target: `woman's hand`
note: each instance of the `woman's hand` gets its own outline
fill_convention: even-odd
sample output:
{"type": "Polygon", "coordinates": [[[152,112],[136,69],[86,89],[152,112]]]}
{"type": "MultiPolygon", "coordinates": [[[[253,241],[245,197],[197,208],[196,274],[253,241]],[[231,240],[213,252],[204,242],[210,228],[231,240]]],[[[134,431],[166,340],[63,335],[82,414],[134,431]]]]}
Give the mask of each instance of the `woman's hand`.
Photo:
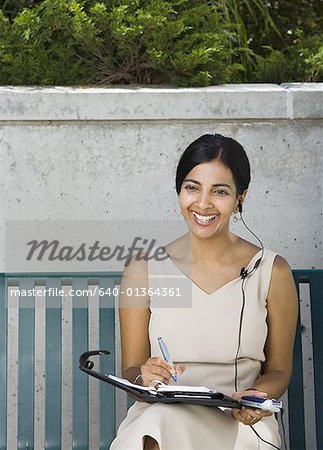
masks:
{"type": "Polygon", "coordinates": [[[181,375],[185,369],[185,365],[174,365],[174,367],[167,363],[163,358],[159,357],[151,357],[140,367],[141,373],[141,384],[144,386],[149,386],[153,380],[157,380],[161,381],[166,384],[168,384],[171,377],[176,374],[181,375]]]}
{"type": "MultiPolygon", "coordinates": [[[[245,407],[241,409],[232,409],[231,413],[234,418],[239,421],[246,425],[253,425],[258,422],[264,417],[272,415],[272,412],[268,411],[264,411],[260,409],[256,409],[245,407]]],[[[251,390],[235,392],[230,396],[239,402],[243,396],[252,396],[266,398],[268,393],[261,392],[255,389],[256,390],[251,390]]]]}

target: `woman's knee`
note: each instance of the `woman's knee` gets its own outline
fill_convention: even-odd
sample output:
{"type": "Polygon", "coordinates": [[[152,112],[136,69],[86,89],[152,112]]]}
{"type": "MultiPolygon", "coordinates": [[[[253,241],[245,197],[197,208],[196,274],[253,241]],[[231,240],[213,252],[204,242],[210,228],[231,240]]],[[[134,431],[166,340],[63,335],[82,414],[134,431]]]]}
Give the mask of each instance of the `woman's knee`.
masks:
{"type": "Polygon", "coordinates": [[[143,450],[160,450],[159,446],[156,440],[150,436],[148,436],[148,435],[144,437],[144,443],[143,450]]]}

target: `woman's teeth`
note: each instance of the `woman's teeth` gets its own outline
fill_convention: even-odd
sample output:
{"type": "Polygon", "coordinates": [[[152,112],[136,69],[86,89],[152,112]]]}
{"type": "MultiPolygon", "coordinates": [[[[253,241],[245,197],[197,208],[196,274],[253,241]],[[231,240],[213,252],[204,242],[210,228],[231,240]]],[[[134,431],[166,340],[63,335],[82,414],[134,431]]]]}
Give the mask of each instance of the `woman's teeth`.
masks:
{"type": "Polygon", "coordinates": [[[194,217],[198,222],[205,223],[209,223],[213,221],[216,217],[216,213],[215,215],[204,216],[200,215],[195,212],[192,212],[192,213],[194,217]]]}

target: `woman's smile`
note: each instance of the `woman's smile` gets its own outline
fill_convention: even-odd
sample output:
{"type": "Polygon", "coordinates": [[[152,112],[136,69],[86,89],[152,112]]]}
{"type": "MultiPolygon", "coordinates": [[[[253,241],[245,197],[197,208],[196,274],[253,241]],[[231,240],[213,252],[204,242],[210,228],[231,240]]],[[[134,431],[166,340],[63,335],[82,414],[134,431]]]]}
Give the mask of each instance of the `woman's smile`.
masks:
{"type": "Polygon", "coordinates": [[[195,221],[200,225],[205,227],[210,225],[214,222],[216,221],[217,217],[219,217],[219,214],[211,214],[203,213],[203,214],[192,211],[192,215],[195,221]]]}

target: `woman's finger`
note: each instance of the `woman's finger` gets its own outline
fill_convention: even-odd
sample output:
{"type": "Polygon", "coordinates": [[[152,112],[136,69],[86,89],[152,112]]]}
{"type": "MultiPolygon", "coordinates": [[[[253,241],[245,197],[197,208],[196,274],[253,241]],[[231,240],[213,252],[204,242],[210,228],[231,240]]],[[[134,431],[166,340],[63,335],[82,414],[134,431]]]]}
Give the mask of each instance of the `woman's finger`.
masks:
{"type": "Polygon", "coordinates": [[[151,374],[152,373],[156,375],[160,375],[165,378],[168,379],[170,379],[173,374],[175,374],[175,369],[173,368],[167,368],[167,369],[158,365],[152,364],[150,367],[151,374]]]}
{"type": "Polygon", "coordinates": [[[249,408],[244,408],[240,410],[238,409],[232,409],[232,416],[237,420],[241,422],[246,425],[253,425],[261,420],[264,416],[271,415],[272,413],[267,411],[257,410],[256,410],[249,408]]]}
{"type": "Polygon", "coordinates": [[[159,357],[153,357],[155,358],[150,358],[150,363],[156,366],[162,367],[172,375],[174,375],[176,372],[174,366],[166,362],[163,358],[159,357]]]}
{"type": "Polygon", "coordinates": [[[182,375],[186,368],[185,365],[179,364],[175,364],[174,368],[175,367],[176,374],[180,376],[181,375],[182,375]]]}
{"type": "Polygon", "coordinates": [[[167,385],[172,375],[176,373],[174,367],[170,366],[166,361],[161,358],[153,357],[155,358],[149,358],[146,363],[141,366],[141,374],[144,386],[148,386],[154,380],[161,381],[167,385]]]}
{"type": "Polygon", "coordinates": [[[169,379],[165,378],[162,376],[158,374],[154,374],[150,372],[145,372],[141,374],[142,381],[142,385],[148,387],[146,386],[150,386],[153,381],[159,381],[165,384],[167,384],[169,383],[169,379]]]}
{"type": "Polygon", "coordinates": [[[236,410],[232,410],[232,416],[238,421],[239,421],[244,424],[247,425],[251,424],[251,418],[247,418],[249,417],[247,416],[242,415],[241,410],[234,409],[236,410]]]}

